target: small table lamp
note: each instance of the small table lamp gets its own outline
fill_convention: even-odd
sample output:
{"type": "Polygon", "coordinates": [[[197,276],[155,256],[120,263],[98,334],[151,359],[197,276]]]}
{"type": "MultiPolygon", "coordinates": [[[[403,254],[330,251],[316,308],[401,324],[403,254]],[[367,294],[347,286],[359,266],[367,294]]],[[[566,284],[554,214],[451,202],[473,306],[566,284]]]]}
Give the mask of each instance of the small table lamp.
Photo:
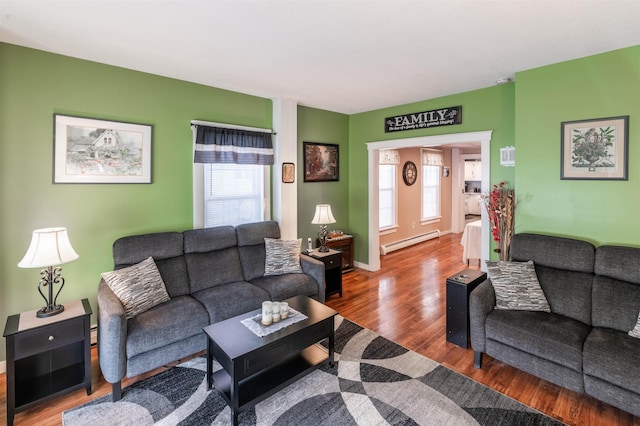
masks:
{"type": "Polygon", "coordinates": [[[311,223],[320,225],[320,229],[321,229],[319,234],[321,242],[321,247],[317,250],[320,252],[327,252],[330,250],[326,247],[327,229],[327,224],[335,223],[336,221],[332,213],[330,204],[320,204],[316,206],[315,214],[311,223]]]}
{"type": "Polygon", "coordinates": [[[64,285],[64,279],[61,275],[61,267],[57,266],[78,259],[79,255],[75,252],[70,243],[66,228],[52,228],[38,229],[33,231],[31,243],[23,259],[18,263],[18,267],[25,268],[45,268],[40,272],[41,278],[38,284],[38,291],[45,300],[46,306],[37,311],[37,317],[42,318],[49,317],[60,313],[64,311],[64,306],[56,304],[57,298],[64,285]],[[55,296],[53,296],[53,284],[60,284],[60,287],[55,296]],[[48,298],[43,294],[42,287],[48,287],[48,298]]]}

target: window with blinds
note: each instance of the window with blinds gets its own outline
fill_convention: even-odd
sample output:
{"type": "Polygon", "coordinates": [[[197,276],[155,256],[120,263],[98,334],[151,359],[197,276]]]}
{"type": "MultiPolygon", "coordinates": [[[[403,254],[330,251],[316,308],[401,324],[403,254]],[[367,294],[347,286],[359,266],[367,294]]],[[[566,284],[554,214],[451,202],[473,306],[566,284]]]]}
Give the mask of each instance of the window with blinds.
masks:
{"type": "Polygon", "coordinates": [[[257,165],[212,163],[203,165],[204,176],[203,189],[204,227],[209,227],[227,225],[235,226],[239,224],[262,221],[268,219],[267,210],[269,205],[267,185],[270,180],[270,166],[257,165]]]}

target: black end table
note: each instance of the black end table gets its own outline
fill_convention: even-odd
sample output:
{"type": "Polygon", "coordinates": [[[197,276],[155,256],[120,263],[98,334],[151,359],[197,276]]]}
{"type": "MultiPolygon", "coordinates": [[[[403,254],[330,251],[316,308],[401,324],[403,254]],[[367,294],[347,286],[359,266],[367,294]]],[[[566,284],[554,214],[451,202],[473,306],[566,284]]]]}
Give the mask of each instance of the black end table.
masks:
{"type": "Polygon", "coordinates": [[[342,297],[342,254],[340,251],[329,249],[329,252],[320,252],[317,248],[306,254],[312,257],[323,262],[325,266],[325,280],[326,284],[325,293],[325,297],[337,293],[342,297]]]}
{"type": "Polygon", "coordinates": [[[446,279],[446,340],[466,349],[468,347],[469,329],[469,295],[480,283],[486,280],[487,274],[481,271],[469,269],[466,269],[446,279]]]}
{"type": "Polygon", "coordinates": [[[91,395],[90,316],[92,312],[88,299],[64,303],[65,309],[61,314],[46,318],[36,318],[36,310],[15,315],[9,316],[5,326],[7,373],[6,377],[7,391],[7,425],[12,426],[16,412],[28,409],[38,403],[83,387],[86,389],[87,395],[91,395]]]}

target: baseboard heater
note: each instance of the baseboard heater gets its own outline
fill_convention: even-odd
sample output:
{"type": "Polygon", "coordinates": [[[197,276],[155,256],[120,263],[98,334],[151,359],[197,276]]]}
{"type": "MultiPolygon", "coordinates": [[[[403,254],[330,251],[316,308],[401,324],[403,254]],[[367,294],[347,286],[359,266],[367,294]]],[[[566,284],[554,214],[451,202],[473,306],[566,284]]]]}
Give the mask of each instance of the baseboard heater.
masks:
{"type": "Polygon", "coordinates": [[[439,238],[441,233],[439,229],[433,231],[401,240],[394,242],[386,244],[380,246],[380,254],[385,255],[393,251],[397,250],[416,244],[435,238],[439,238]]]}

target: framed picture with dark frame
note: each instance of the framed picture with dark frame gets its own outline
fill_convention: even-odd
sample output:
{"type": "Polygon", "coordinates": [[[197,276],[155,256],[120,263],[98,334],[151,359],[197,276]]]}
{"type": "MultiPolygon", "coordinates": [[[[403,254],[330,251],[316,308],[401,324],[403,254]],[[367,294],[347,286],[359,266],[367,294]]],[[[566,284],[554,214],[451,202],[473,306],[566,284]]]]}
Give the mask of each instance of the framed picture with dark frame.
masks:
{"type": "Polygon", "coordinates": [[[339,181],[339,145],[334,144],[307,142],[303,142],[304,152],[304,182],[312,182],[339,181]]]}
{"type": "Polygon", "coordinates": [[[561,122],[561,179],[566,180],[628,180],[628,126],[629,116],[561,122]]]}
{"type": "Polygon", "coordinates": [[[152,126],[150,125],[73,116],[54,114],[54,150],[53,183],[151,183],[151,160],[152,126]]]}

